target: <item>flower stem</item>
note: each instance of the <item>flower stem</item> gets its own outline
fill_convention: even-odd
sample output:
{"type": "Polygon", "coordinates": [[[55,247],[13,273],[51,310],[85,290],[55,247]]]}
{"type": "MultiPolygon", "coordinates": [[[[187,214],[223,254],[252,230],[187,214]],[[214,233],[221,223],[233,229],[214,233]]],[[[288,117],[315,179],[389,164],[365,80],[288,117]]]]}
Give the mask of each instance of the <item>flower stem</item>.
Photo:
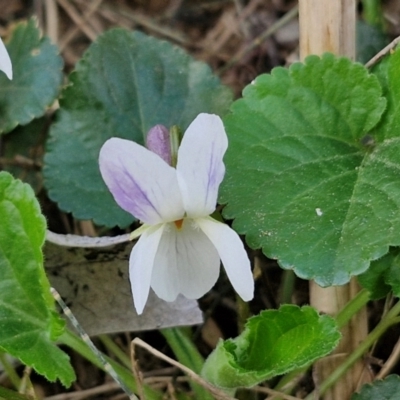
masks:
{"type": "Polygon", "coordinates": [[[21,383],[21,379],[15,371],[12,365],[7,358],[5,353],[1,351],[0,352],[0,364],[2,364],[3,368],[11,382],[13,386],[17,389],[19,389],[21,383]]]}
{"type": "Polygon", "coordinates": [[[370,294],[367,289],[362,289],[352,298],[336,316],[336,321],[339,328],[341,328],[346,325],[357,312],[365,306],[370,299],[370,294]]]}

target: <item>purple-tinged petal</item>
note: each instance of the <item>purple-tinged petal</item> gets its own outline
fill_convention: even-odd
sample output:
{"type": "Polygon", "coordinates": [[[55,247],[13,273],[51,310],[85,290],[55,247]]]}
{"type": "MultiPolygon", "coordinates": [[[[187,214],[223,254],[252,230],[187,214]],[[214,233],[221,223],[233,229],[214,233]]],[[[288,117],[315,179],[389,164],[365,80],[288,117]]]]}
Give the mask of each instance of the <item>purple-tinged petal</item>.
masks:
{"type": "Polygon", "coordinates": [[[196,299],[208,292],[215,283],[218,277],[220,269],[220,260],[217,252],[214,246],[202,231],[189,219],[184,219],[182,227],[178,230],[173,223],[168,225],[165,229],[161,238],[154,264],[151,280],[151,286],[159,298],[168,301],[174,301],[180,292],[186,297],[192,299],[196,299]]]}
{"type": "Polygon", "coordinates": [[[110,138],[103,146],[100,151],[99,162],[101,174],[105,182],[119,206],[140,220],[150,225],[177,220],[182,218],[184,214],[183,204],[177,179],[176,170],[165,163],[160,157],[134,142],[117,138],[110,138]]]}
{"type": "Polygon", "coordinates": [[[227,138],[223,124],[221,120],[217,115],[205,114],[199,114],[187,129],[185,133],[178,152],[178,161],[177,165],[178,179],[182,194],[185,208],[187,215],[192,218],[207,216],[215,210],[219,186],[224,176],[225,171],[225,167],[223,163],[223,157],[228,145],[227,138]]]}
{"type": "Polygon", "coordinates": [[[11,81],[12,77],[12,65],[11,60],[5,46],[0,38],[0,70],[2,70],[11,81]]]}
{"type": "Polygon", "coordinates": [[[170,135],[169,131],[165,126],[161,125],[157,125],[152,128],[149,131],[146,138],[146,146],[149,150],[158,155],[169,165],[171,165],[171,152],[170,135]]]}
{"type": "Polygon", "coordinates": [[[142,235],[138,241],[134,246],[131,253],[129,263],[129,272],[132,292],[135,308],[138,314],[142,314],[144,308],[148,298],[154,261],[163,231],[164,225],[148,228],[142,235]]]}
{"type": "Polygon", "coordinates": [[[228,277],[232,285],[241,298],[245,301],[250,301],[254,295],[254,280],[252,275],[250,262],[242,242],[238,234],[227,225],[219,222],[210,218],[199,218],[196,221],[201,229],[214,245],[217,250],[228,277]]]}

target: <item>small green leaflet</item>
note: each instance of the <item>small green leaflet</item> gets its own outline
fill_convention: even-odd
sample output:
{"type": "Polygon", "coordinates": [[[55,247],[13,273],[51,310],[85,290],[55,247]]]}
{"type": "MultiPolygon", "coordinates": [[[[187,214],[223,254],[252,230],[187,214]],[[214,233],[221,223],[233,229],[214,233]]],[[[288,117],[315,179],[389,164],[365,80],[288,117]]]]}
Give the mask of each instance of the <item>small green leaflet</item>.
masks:
{"type": "Polygon", "coordinates": [[[202,371],[202,376],[210,382],[219,387],[226,388],[251,387],[263,381],[288,372],[294,369],[306,366],[317,359],[326,355],[334,349],[341,336],[333,319],[327,315],[319,316],[316,310],[308,306],[300,307],[292,305],[284,305],[278,310],[266,310],[248,320],[244,331],[237,338],[219,342],[216,348],[207,359],[202,371]]]}
{"type": "MultiPolygon", "coordinates": [[[[382,89],[376,76],[372,75],[361,65],[344,58],[336,58],[328,53],[321,57],[309,56],[304,64],[296,63],[288,69],[275,68],[270,75],[261,75],[245,89],[243,98],[233,103],[230,114],[224,119],[230,142],[226,158],[227,173],[221,189],[220,202],[225,203],[224,216],[234,220],[234,228],[244,235],[251,248],[261,248],[268,257],[277,259],[282,268],[293,269],[301,278],[314,279],[322,286],[344,284],[354,275],[360,274],[368,268],[370,262],[386,254],[389,247],[400,245],[400,135],[400,130],[393,128],[396,118],[385,117],[384,122],[377,126],[385,110],[387,101],[382,95],[382,89]]],[[[394,82],[394,72],[386,90],[386,97],[394,96],[397,100],[390,100],[387,114],[395,111],[392,102],[398,103],[399,81],[394,82]]],[[[391,71],[399,71],[400,65],[396,58],[391,71]]]]}
{"type": "Polygon", "coordinates": [[[103,34],[93,43],[76,66],[76,71],[70,75],[70,85],[63,91],[56,123],[52,128],[45,158],[44,175],[50,197],[64,210],[72,212],[77,219],[93,219],[97,224],[109,226],[128,226],[134,218],[116,204],[101,178],[98,165],[98,157],[101,146],[109,137],[119,137],[132,140],[142,144],[149,129],[155,125],[162,124],[169,128],[177,124],[183,131],[201,111],[221,115],[227,112],[232,100],[231,91],[222,85],[217,77],[213,76],[208,66],[191,58],[181,49],[166,42],[145,35],[139,32],[130,32],[120,29],[114,29],[103,34]]]}
{"type": "Polygon", "coordinates": [[[0,349],[18,358],[25,364],[34,368],[39,374],[43,375],[50,381],[60,380],[64,386],[69,386],[75,379],[74,372],[69,362],[69,357],[55,345],[54,341],[62,332],[64,328],[64,322],[55,311],[54,301],[50,293],[50,287],[43,266],[42,246],[45,239],[46,223],[32,189],[29,185],[14,179],[9,173],[2,171],[0,175],[0,319],[0,349]]]}

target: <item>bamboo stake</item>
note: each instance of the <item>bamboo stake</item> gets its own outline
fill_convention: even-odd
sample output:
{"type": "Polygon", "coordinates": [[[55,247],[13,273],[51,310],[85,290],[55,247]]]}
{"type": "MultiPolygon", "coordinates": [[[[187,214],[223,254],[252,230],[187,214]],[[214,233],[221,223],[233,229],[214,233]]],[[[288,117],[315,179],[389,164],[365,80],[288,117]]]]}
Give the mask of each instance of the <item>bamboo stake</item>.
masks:
{"type": "Polygon", "coordinates": [[[351,59],[355,59],[355,33],[356,11],[356,0],[299,0],[300,43],[300,56],[302,59],[310,54],[320,54],[327,52],[345,56],[351,59]]]}
{"type": "MultiPolygon", "coordinates": [[[[320,55],[327,52],[345,56],[351,59],[355,59],[355,40],[356,0],[299,0],[300,42],[300,56],[303,60],[308,54],[316,54],[320,55]]],[[[358,345],[368,334],[366,309],[364,307],[350,322],[342,331],[343,336],[340,344],[334,354],[318,362],[315,367],[314,374],[318,393],[318,383],[325,379],[358,345]]],[[[344,306],[359,290],[357,282],[353,279],[348,285],[323,288],[310,281],[310,304],[322,312],[335,316],[344,306]]],[[[325,400],[349,399],[359,385],[364,383],[367,377],[362,360],[324,396],[325,400]]]]}

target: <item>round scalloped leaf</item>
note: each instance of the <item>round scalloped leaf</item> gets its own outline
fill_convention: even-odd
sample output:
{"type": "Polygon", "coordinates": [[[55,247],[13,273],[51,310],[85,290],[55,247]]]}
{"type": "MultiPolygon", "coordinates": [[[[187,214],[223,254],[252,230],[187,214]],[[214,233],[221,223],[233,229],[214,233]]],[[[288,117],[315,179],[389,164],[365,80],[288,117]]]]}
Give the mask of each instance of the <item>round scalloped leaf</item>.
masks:
{"type": "Polygon", "coordinates": [[[58,95],[62,79],[62,71],[63,63],[56,46],[52,45],[49,39],[41,36],[36,19],[32,18],[28,21],[17,24],[14,28],[10,39],[6,46],[12,62],[13,70],[13,79],[9,81],[4,73],[0,73],[0,132],[9,132],[18,125],[25,125],[35,118],[42,116],[58,95]]]}
{"type": "Polygon", "coordinates": [[[364,385],[361,389],[360,393],[356,393],[352,395],[351,400],[399,400],[400,382],[400,377],[397,375],[390,375],[383,380],[379,381],[374,381],[373,383],[364,385]]]}
{"type": "Polygon", "coordinates": [[[225,218],[234,219],[234,228],[245,235],[250,248],[261,248],[268,257],[277,259],[283,268],[292,269],[302,278],[313,279],[322,286],[345,284],[352,276],[367,270],[371,260],[386,254],[389,245],[400,244],[400,139],[394,138],[385,139],[377,133],[373,136],[367,133],[379,122],[387,102],[381,95],[382,90],[376,77],[372,75],[361,65],[344,58],[336,58],[329,53],[321,57],[309,56],[304,64],[296,63],[288,69],[275,68],[270,75],[263,75],[245,89],[244,98],[233,103],[230,114],[224,120],[230,143],[226,157],[227,174],[221,190],[220,203],[227,203],[224,213],[225,218]]]}
{"type": "Polygon", "coordinates": [[[56,346],[53,340],[62,333],[64,322],[54,311],[54,301],[50,293],[50,287],[43,266],[43,258],[41,249],[45,239],[46,223],[32,189],[29,185],[14,179],[9,173],[2,171],[0,175],[0,267],[1,274],[0,285],[0,349],[18,358],[25,364],[32,367],[51,381],[58,379],[66,386],[70,385],[75,378],[68,356],[56,346]]]}
{"type": "Polygon", "coordinates": [[[222,114],[226,112],[231,102],[231,92],[218,81],[206,64],[193,60],[182,50],[166,42],[155,39],[138,32],[130,32],[120,29],[114,29],[102,35],[90,47],[70,77],[71,84],[64,90],[56,124],[52,128],[45,158],[45,182],[51,198],[58,203],[61,209],[71,212],[77,219],[92,219],[98,224],[110,226],[125,226],[133,221],[133,217],[118,207],[102,180],[98,165],[98,154],[103,143],[110,137],[119,137],[132,140],[142,144],[149,129],[159,123],[167,127],[178,125],[184,130],[200,112],[222,114]]]}
{"type": "Polygon", "coordinates": [[[333,319],[326,315],[320,316],[314,308],[308,306],[300,307],[292,305],[282,305],[279,310],[271,310],[263,311],[257,316],[253,317],[246,323],[245,330],[237,338],[219,342],[216,348],[207,359],[201,374],[210,382],[219,387],[227,388],[250,387],[273,377],[307,365],[331,352],[337,344],[341,336],[333,319]]]}

